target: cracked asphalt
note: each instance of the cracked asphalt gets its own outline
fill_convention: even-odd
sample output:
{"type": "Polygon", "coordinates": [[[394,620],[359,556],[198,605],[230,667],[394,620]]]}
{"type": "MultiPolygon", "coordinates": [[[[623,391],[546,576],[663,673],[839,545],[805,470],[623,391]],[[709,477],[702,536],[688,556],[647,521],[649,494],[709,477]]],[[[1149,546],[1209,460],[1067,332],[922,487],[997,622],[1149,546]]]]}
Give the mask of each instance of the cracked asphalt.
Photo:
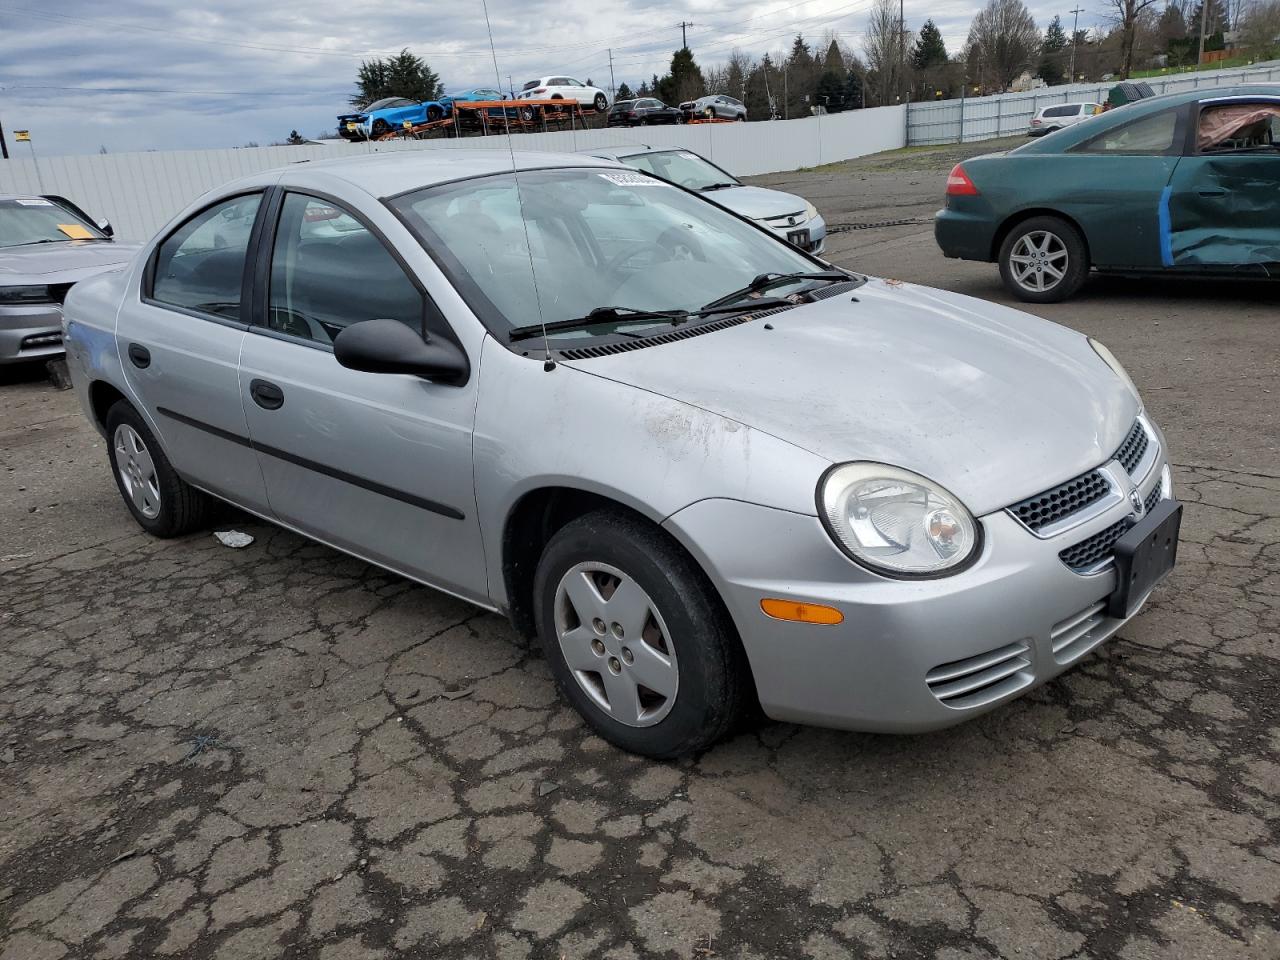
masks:
{"type": "MultiPolygon", "coordinates": [[[[1121,634],[1059,679],[995,713],[950,731],[915,738],[859,735],[762,722],[694,760],[665,765],[621,754],[591,735],[557,697],[545,663],[503,620],[227,509],[216,527],[253,533],[252,546],[229,550],[207,533],[165,543],[142,536],[121,504],[106,468],[106,450],[73,401],[28,369],[0,375],[0,958],[383,958],[812,958],[1260,958],[1280,958],[1280,448],[1274,289],[1096,280],[1078,300],[1040,312],[1103,338],[1129,367],[1169,439],[1185,514],[1179,568],[1121,634]]],[[[809,194],[835,223],[928,217],[955,147],[761,179],[809,194]]],[[[993,266],[943,261],[921,223],[835,234],[830,256],[855,268],[1004,300],[993,266]]]]}

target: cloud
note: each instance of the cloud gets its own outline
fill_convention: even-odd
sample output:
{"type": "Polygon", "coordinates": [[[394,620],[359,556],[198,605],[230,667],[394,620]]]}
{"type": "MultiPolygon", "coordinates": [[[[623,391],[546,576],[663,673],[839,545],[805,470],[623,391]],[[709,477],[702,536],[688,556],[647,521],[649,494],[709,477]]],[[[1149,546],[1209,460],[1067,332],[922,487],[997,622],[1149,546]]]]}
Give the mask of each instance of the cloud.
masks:
{"type": "MultiPolygon", "coordinates": [[[[29,129],[40,155],[95,152],[103,145],[113,152],[224,147],[281,140],[294,128],[308,136],[333,128],[336,115],[344,110],[361,59],[394,53],[406,47],[426,59],[448,89],[495,83],[494,61],[480,1],[423,4],[422,0],[218,0],[202,5],[175,5],[169,0],[67,0],[54,6],[34,0],[0,0],[0,40],[6,55],[0,66],[0,122],[8,129],[29,129]]],[[[680,39],[679,21],[692,21],[687,38],[701,64],[723,62],[735,46],[754,55],[785,49],[797,31],[815,40],[830,29],[858,50],[871,0],[822,0],[728,3],[718,0],[652,0],[488,0],[500,85],[518,87],[529,78],[561,72],[608,87],[611,53],[615,80],[632,84],[664,71],[680,39]]],[[[953,51],[960,48],[975,6],[970,2],[943,0],[927,6],[953,51]]],[[[1057,11],[1031,3],[1033,13],[1042,24],[1057,11]]],[[[907,27],[916,29],[924,20],[907,5],[907,27]]]]}

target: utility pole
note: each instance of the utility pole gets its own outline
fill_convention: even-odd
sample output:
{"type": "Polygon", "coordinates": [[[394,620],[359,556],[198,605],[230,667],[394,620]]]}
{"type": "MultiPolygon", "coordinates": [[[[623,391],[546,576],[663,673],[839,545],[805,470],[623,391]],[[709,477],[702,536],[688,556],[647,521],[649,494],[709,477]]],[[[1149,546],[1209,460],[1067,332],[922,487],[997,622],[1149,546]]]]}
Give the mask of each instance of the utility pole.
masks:
{"type": "Polygon", "coordinates": [[[899,72],[900,80],[899,93],[904,92],[906,76],[905,68],[906,50],[906,39],[904,5],[904,0],[900,0],[900,26],[899,35],[900,57],[899,72]]]}
{"type": "Polygon", "coordinates": [[[616,100],[616,85],[615,81],[611,49],[608,50],[608,55],[611,83],[611,99],[616,100]]]}
{"type": "Polygon", "coordinates": [[[1203,65],[1205,51],[1207,16],[1209,0],[1202,0],[1201,4],[1202,10],[1199,41],[1199,50],[1197,66],[1203,65]]]}
{"type": "Polygon", "coordinates": [[[0,159],[9,159],[9,155],[6,142],[4,136],[3,126],[0,122],[0,159]]]}
{"type": "Polygon", "coordinates": [[[695,25],[693,22],[681,21],[678,25],[682,32],[682,49],[687,49],[687,41],[686,28],[695,25]]]}
{"type": "Polygon", "coordinates": [[[1069,83],[1076,83],[1076,57],[1078,37],[1078,18],[1080,13],[1087,12],[1078,7],[1068,12],[1073,13],[1072,52],[1071,50],[1069,83]]]}

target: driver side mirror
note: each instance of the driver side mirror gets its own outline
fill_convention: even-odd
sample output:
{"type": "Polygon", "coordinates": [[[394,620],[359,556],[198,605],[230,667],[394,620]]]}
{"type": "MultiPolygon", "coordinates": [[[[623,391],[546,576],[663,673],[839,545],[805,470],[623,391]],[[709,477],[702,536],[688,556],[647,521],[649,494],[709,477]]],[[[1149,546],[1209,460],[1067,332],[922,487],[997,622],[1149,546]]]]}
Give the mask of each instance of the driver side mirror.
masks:
{"type": "Polygon", "coordinates": [[[105,219],[99,219],[96,223],[97,228],[108,237],[114,237],[114,230],[109,221],[105,219]]]}
{"type": "Polygon", "coordinates": [[[465,383],[469,372],[469,364],[463,351],[451,342],[442,339],[426,340],[401,321],[390,319],[373,319],[356,323],[342,330],[334,340],[334,354],[339,364],[350,369],[376,373],[399,373],[416,375],[432,381],[455,384],[465,383]]]}

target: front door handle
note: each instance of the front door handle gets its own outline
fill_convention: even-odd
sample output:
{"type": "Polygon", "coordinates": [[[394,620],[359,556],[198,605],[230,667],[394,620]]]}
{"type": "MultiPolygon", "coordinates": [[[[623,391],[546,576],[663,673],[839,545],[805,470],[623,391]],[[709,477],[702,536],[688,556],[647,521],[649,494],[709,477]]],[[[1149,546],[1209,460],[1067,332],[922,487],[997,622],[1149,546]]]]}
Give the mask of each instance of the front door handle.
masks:
{"type": "Polygon", "coordinates": [[[250,383],[249,392],[255,403],[264,409],[273,410],[278,409],[284,404],[284,393],[280,387],[270,382],[259,379],[253,379],[250,383]]]}
{"type": "Polygon", "coordinates": [[[1207,198],[1221,198],[1226,196],[1227,191],[1222,188],[1203,188],[1198,190],[1199,196],[1207,198]]]}
{"type": "Polygon", "coordinates": [[[130,343],[127,348],[127,353],[131,362],[138,368],[143,369],[149,367],[151,360],[151,356],[149,350],[145,347],[136,343],[130,343]]]}

